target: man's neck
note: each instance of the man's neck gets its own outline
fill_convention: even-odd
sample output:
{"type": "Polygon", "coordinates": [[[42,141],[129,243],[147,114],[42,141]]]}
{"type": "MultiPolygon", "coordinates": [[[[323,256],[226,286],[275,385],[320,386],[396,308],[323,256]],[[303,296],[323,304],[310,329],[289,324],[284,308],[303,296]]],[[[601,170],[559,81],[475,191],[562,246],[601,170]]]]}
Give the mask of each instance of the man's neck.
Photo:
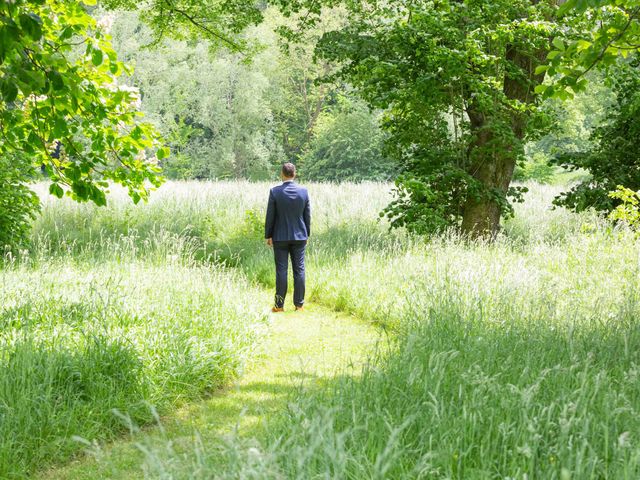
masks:
{"type": "Polygon", "coordinates": [[[283,181],[283,183],[293,182],[295,180],[292,178],[284,178],[283,181]]]}

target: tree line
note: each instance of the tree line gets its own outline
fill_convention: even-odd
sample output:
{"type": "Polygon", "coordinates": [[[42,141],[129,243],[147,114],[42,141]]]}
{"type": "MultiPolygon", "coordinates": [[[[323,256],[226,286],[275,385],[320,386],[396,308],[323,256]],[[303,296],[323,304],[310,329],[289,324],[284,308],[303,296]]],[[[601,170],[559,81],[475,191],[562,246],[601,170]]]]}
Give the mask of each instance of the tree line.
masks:
{"type": "Polygon", "coordinates": [[[275,31],[288,21],[271,7],[260,25],[246,29],[243,37],[251,47],[241,53],[226,49],[214,50],[210,41],[166,38],[154,45],[154,31],[140,20],[139,12],[96,12],[112,35],[114,48],[125,63],[135,63],[135,70],[126,81],[140,90],[142,100],[141,108],[148,120],[155,124],[173,153],[162,162],[164,174],[171,179],[217,179],[244,178],[254,180],[274,179],[275,165],[288,161],[298,164],[300,174],[305,180],[334,181],[389,180],[393,178],[394,164],[383,152],[384,134],[378,125],[379,113],[371,110],[344,82],[320,82],[332,69],[332,65],[313,60],[313,42],[321,25],[309,32],[310,40],[306,45],[296,45],[285,51],[286,46],[275,31]]]}

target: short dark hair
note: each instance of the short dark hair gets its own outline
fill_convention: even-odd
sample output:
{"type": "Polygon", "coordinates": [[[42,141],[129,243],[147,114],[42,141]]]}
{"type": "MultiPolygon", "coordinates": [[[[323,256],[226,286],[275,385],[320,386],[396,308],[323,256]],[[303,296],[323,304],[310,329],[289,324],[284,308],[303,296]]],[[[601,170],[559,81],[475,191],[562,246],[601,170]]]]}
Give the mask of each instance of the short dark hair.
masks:
{"type": "Polygon", "coordinates": [[[294,164],[290,163],[284,163],[282,167],[282,174],[287,178],[291,178],[295,177],[296,172],[296,168],[294,164]]]}

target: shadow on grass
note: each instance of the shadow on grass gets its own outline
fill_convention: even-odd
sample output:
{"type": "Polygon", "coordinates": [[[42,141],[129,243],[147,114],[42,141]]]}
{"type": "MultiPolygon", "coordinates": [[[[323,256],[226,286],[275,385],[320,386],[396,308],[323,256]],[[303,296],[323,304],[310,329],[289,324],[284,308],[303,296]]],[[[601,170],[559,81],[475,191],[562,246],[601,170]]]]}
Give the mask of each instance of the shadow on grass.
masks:
{"type": "Polygon", "coordinates": [[[139,399],[144,399],[148,386],[142,376],[142,365],[133,349],[123,341],[94,334],[75,348],[53,346],[36,339],[19,339],[0,359],[2,374],[0,378],[0,478],[30,478],[28,474],[55,459],[64,460],[70,458],[78,448],[72,436],[81,435],[92,438],[98,436],[111,436],[120,430],[118,419],[110,413],[111,409],[128,410],[133,417],[142,422],[151,418],[139,399]]]}
{"type": "Polygon", "coordinates": [[[191,461],[194,455],[198,456],[200,448],[204,449],[208,464],[216,465],[215,470],[220,473],[227,471],[229,445],[235,442],[244,441],[263,443],[268,441],[271,426],[298,398],[327,390],[335,378],[326,378],[304,372],[276,373],[269,378],[257,378],[245,384],[230,387],[217,391],[201,402],[185,406],[170,417],[160,418],[157,425],[147,425],[141,430],[134,428],[128,442],[117,442],[102,448],[91,447],[86,451],[95,461],[81,461],[77,464],[48,472],[38,478],[55,479],[92,480],[96,478],[142,478],[146,475],[155,478],[162,475],[182,461],[191,461]]]}
{"type": "Polygon", "coordinates": [[[244,447],[254,445],[260,449],[267,448],[274,442],[274,435],[288,420],[296,417],[300,410],[298,404],[299,398],[319,398],[334,390],[336,385],[346,384],[351,377],[347,375],[324,377],[301,372],[290,374],[278,374],[273,377],[286,382],[257,380],[241,386],[217,393],[201,404],[183,409],[178,418],[188,419],[189,427],[180,424],[177,431],[172,424],[165,424],[162,437],[148,438],[140,445],[136,454],[138,459],[137,472],[132,470],[130,479],[146,471],[148,478],[156,478],[166,474],[170,478],[209,478],[245,478],[242,474],[235,476],[238,463],[245,452],[244,447]],[[200,471],[201,476],[195,475],[193,471],[200,471]],[[210,473],[202,475],[205,470],[210,473]]]}

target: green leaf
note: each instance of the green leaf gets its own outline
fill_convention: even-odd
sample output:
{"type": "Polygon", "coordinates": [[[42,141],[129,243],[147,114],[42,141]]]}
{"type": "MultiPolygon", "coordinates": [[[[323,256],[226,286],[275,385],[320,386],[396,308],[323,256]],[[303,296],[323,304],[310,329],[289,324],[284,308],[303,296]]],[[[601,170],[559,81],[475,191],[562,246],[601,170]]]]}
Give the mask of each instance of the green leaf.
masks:
{"type": "Polygon", "coordinates": [[[535,86],[535,93],[540,94],[544,94],[544,93],[548,88],[548,86],[543,84],[542,84],[535,86]]]}
{"type": "Polygon", "coordinates": [[[0,92],[3,98],[6,103],[10,103],[16,100],[18,93],[18,89],[16,84],[9,78],[4,78],[0,86],[0,92]]]}
{"type": "Polygon", "coordinates": [[[106,204],[106,196],[104,192],[98,188],[96,187],[92,187],[90,196],[91,200],[93,200],[96,205],[101,206],[105,206],[106,204]]]}
{"type": "Polygon", "coordinates": [[[67,122],[61,117],[56,117],[55,121],[54,122],[53,134],[55,138],[60,138],[66,135],[67,131],[67,122]]]}
{"type": "Polygon", "coordinates": [[[169,157],[170,153],[170,151],[169,147],[165,147],[167,146],[160,148],[159,148],[156,155],[159,160],[165,159],[165,158],[169,157]]]}
{"type": "Polygon", "coordinates": [[[552,43],[559,51],[564,52],[566,48],[564,42],[561,38],[557,37],[555,37],[552,42],[552,43]]]}
{"type": "Polygon", "coordinates": [[[36,41],[40,40],[42,36],[42,22],[41,18],[37,15],[33,13],[24,13],[19,16],[19,22],[22,29],[27,36],[36,41]]]}
{"type": "Polygon", "coordinates": [[[49,79],[54,90],[59,91],[63,89],[64,87],[64,81],[62,75],[58,72],[54,70],[49,72],[48,73],[47,75],[49,79]]]}
{"type": "Polygon", "coordinates": [[[592,43],[588,41],[584,40],[578,40],[576,43],[576,47],[578,51],[581,51],[586,49],[592,46],[592,43]]]}
{"type": "Polygon", "coordinates": [[[49,188],[50,193],[58,198],[62,198],[64,194],[64,192],[60,185],[56,183],[52,183],[49,188]]]}
{"type": "Polygon", "coordinates": [[[84,182],[75,182],[71,184],[71,186],[73,192],[78,199],[85,200],[89,199],[89,186],[84,182]]]}
{"type": "Polygon", "coordinates": [[[92,62],[95,66],[99,66],[102,64],[103,60],[103,54],[102,50],[94,48],[92,52],[92,62]]]}
{"type": "Polygon", "coordinates": [[[97,4],[97,0],[80,0],[86,5],[91,6],[95,6],[97,4]]]}
{"type": "Polygon", "coordinates": [[[73,37],[74,31],[73,33],[73,28],[69,27],[64,28],[61,35],[60,36],[60,40],[67,40],[73,37]]]}
{"type": "Polygon", "coordinates": [[[562,53],[562,52],[555,50],[553,50],[549,52],[547,56],[547,59],[552,60],[562,53]]]}
{"type": "Polygon", "coordinates": [[[584,91],[588,85],[590,81],[584,78],[577,83],[575,89],[582,91],[584,91]]]}
{"type": "Polygon", "coordinates": [[[546,72],[549,68],[549,66],[547,65],[539,65],[535,70],[535,74],[538,75],[546,72]]]}

